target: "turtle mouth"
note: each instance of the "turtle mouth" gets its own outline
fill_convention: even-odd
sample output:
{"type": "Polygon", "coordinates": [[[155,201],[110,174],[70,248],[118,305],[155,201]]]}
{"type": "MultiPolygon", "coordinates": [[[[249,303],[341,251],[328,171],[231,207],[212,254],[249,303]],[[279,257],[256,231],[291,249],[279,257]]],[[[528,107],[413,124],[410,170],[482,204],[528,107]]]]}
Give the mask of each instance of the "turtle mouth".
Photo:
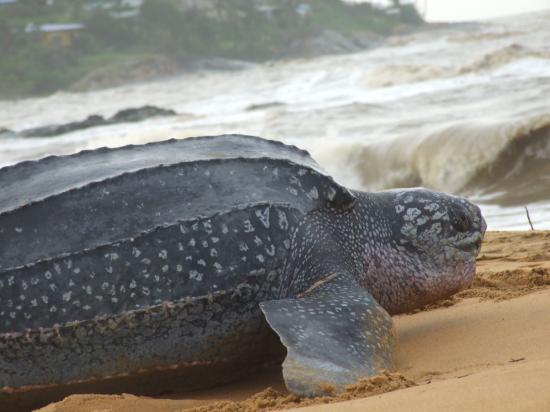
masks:
{"type": "Polygon", "coordinates": [[[461,251],[477,255],[480,250],[483,238],[483,236],[480,232],[470,237],[462,240],[455,244],[455,247],[461,251]]]}
{"type": "Polygon", "coordinates": [[[471,236],[466,237],[455,244],[456,248],[462,251],[473,254],[477,256],[479,253],[484,236],[487,226],[485,221],[483,217],[481,217],[479,231],[474,232],[471,236]]]}

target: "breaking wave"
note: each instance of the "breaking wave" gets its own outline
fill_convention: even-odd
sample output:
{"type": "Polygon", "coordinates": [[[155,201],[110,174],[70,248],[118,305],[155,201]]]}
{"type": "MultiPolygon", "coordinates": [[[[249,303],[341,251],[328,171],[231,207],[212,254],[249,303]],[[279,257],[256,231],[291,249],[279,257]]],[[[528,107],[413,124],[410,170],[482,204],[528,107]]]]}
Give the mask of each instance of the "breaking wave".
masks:
{"type": "Polygon", "coordinates": [[[546,59],[550,59],[550,53],[531,49],[521,45],[514,43],[486,53],[467,64],[456,66],[442,66],[424,63],[422,64],[393,64],[378,66],[370,70],[365,76],[363,80],[364,85],[370,87],[385,87],[402,84],[446,78],[492,70],[493,70],[518,60],[530,58],[546,59]]]}
{"type": "Polygon", "coordinates": [[[550,114],[515,123],[498,125],[477,123],[455,125],[413,140],[404,137],[382,142],[351,143],[345,146],[330,146],[317,153],[320,161],[342,180],[351,181],[358,187],[373,190],[401,187],[423,186],[454,193],[458,193],[505,205],[523,204],[550,199],[550,114]]]}

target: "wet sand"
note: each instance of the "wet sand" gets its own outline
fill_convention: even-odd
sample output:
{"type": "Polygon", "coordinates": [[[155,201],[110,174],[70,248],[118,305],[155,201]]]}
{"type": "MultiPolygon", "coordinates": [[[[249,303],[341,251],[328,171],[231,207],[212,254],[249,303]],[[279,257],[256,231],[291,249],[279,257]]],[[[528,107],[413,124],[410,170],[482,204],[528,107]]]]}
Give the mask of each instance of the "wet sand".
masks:
{"type": "Polygon", "coordinates": [[[550,410],[550,286],[550,232],[489,232],[478,260],[478,276],[471,289],[415,313],[395,317],[398,340],[396,351],[396,371],[358,383],[339,396],[316,399],[301,399],[285,391],[279,366],[272,368],[239,383],[209,390],[185,394],[171,394],[158,399],[129,395],[74,395],[39,410],[43,412],[153,412],[206,411],[246,412],[303,407],[300,411],[460,411],[498,410],[503,411],[535,411],[550,410]]]}

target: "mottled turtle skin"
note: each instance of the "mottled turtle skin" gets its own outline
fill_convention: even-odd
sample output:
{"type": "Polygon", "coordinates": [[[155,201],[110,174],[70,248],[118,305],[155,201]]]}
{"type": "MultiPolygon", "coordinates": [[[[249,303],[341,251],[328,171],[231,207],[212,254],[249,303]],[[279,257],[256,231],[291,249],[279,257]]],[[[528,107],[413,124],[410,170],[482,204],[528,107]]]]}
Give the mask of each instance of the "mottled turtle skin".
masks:
{"type": "MultiPolygon", "coordinates": [[[[228,135],[167,141],[138,146],[86,151],[70,156],[49,157],[0,169],[0,387],[4,396],[50,385],[64,385],[188,366],[226,364],[254,366],[275,356],[266,348],[276,332],[286,348],[285,379],[291,391],[309,396],[319,393],[314,384],[329,382],[339,387],[391,367],[392,328],[390,314],[411,310],[452,294],[471,283],[485,226],[478,207],[461,198],[420,188],[368,193],[351,191],[339,185],[316,164],[304,150],[251,136],[228,135]]],[[[194,386],[192,378],[180,384],[183,389],[194,386]]]]}

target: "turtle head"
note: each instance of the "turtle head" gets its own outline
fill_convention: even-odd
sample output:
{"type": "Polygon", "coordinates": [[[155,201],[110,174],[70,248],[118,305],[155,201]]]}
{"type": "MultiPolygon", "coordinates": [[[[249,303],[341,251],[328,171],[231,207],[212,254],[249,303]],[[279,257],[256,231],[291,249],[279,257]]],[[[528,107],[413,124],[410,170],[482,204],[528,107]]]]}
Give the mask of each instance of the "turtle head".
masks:
{"type": "Polygon", "coordinates": [[[478,207],[464,198],[454,196],[421,188],[396,191],[393,200],[393,207],[396,217],[393,221],[393,230],[399,232],[399,243],[406,246],[411,246],[431,256],[442,263],[446,261],[451,264],[458,263],[458,260],[466,259],[473,262],[479,251],[486,227],[485,222],[478,207]]]}
{"type": "Polygon", "coordinates": [[[420,307],[440,299],[445,298],[470,285],[474,279],[476,258],[480,250],[481,244],[486,228],[486,224],[478,207],[466,199],[422,188],[385,191],[380,193],[384,200],[384,208],[392,239],[392,268],[386,272],[388,277],[393,276],[397,278],[397,287],[404,288],[396,295],[403,297],[393,303],[395,309],[389,311],[395,313],[420,307]]]}

